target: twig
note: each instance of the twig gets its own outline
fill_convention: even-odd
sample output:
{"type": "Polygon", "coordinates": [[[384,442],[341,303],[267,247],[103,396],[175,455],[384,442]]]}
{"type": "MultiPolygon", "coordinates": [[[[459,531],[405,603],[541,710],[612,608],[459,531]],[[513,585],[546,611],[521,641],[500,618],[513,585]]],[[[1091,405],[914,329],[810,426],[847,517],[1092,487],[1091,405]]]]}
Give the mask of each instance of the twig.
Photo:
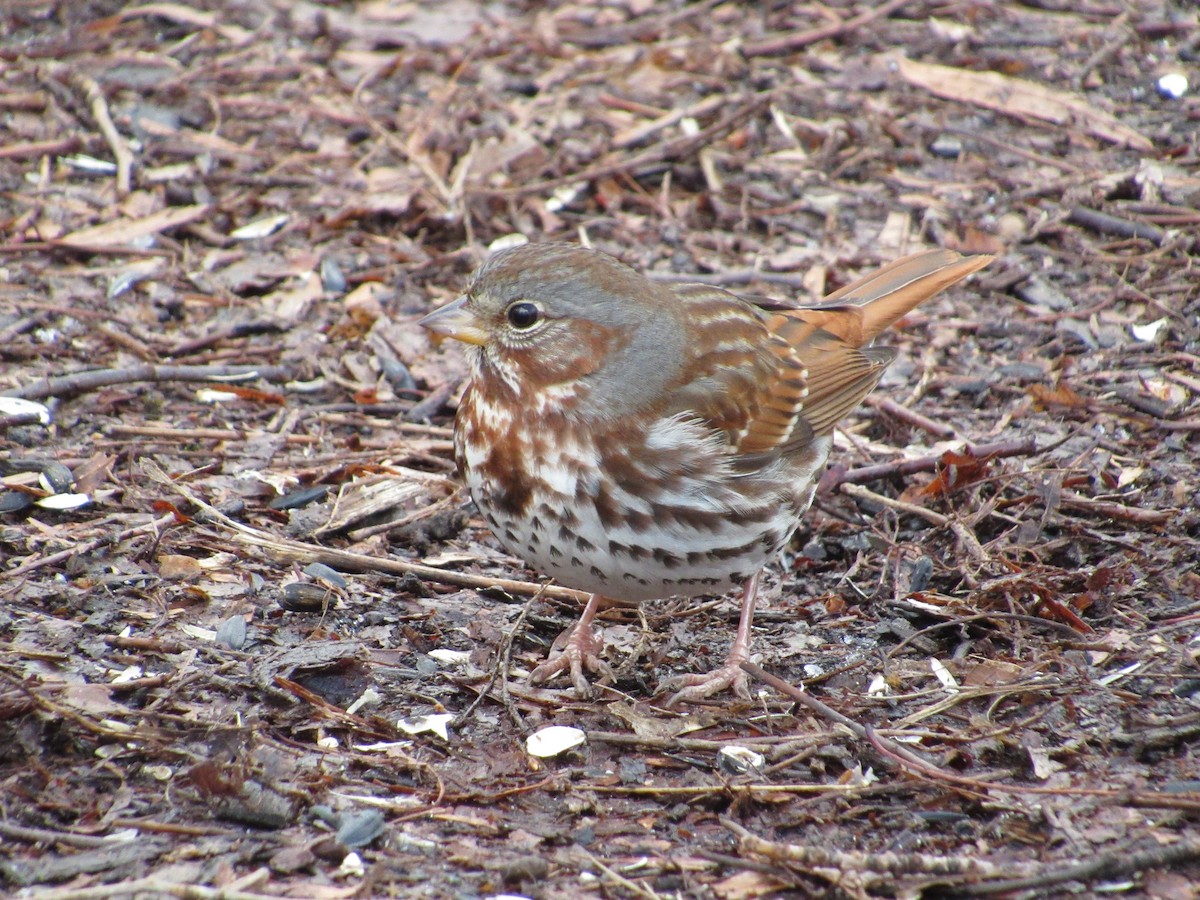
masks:
{"type": "Polygon", "coordinates": [[[48,556],[26,561],[15,569],[4,573],[5,580],[12,584],[18,577],[43,567],[63,562],[73,557],[83,556],[104,545],[117,545],[130,538],[144,532],[158,534],[163,529],[179,521],[174,513],[169,513],[161,517],[143,524],[122,530],[115,535],[105,535],[73,546],[68,549],[48,556]]]}
{"type": "Polygon", "coordinates": [[[873,734],[868,728],[831,708],[810,694],[801,690],[750,662],[743,662],[740,667],[751,676],[761,681],[822,717],[846,728],[863,740],[886,747],[890,755],[919,769],[923,772],[933,773],[943,777],[947,773],[908,750],[899,745],[873,734]]]}
{"type": "Polygon", "coordinates": [[[127,143],[117,131],[109,113],[107,102],[99,85],[95,80],[85,75],[73,73],[71,79],[86,95],[93,115],[104,138],[114,155],[117,168],[117,191],[119,196],[124,197],[131,192],[131,174],[134,160],[127,143]]]}
{"type": "Polygon", "coordinates": [[[875,395],[870,395],[865,399],[866,404],[904,422],[935,436],[945,439],[951,439],[955,437],[956,431],[952,426],[937,422],[886,397],[875,395]]]}
{"type": "Polygon", "coordinates": [[[775,842],[760,838],[730,819],[722,817],[720,823],[738,837],[741,851],[775,862],[817,869],[835,869],[840,872],[891,878],[902,875],[995,877],[999,875],[1035,871],[1034,865],[1007,862],[1002,866],[970,856],[940,856],[922,853],[867,853],[859,851],[843,851],[823,847],[775,842]]]}
{"type": "Polygon", "coordinates": [[[447,509],[462,504],[464,488],[460,486],[447,496],[427,506],[422,507],[397,519],[348,531],[347,536],[351,541],[358,543],[377,534],[395,531],[440,514],[447,509]]]}
{"type": "Polygon", "coordinates": [[[131,335],[115,327],[104,322],[98,322],[95,327],[96,331],[108,338],[112,342],[129,350],[145,362],[154,362],[160,358],[147,344],[131,335]]]}
{"type": "Polygon", "coordinates": [[[80,139],[75,137],[63,139],[24,143],[17,143],[0,146],[0,159],[20,159],[28,157],[38,157],[48,155],[60,155],[70,153],[77,149],[80,145],[80,139]]]}
{"type": "Polygon", "coordinates": [[[114,845],[113,838],[78,834],[48,829],[27,827],[12,822],[0,821],[0,833],[10,838],[32,842],[54,844],[83,848],[94,848],[114,845]]]}
{"type": "MultiPolygon", "coordinates": [[[[59,240],[50,240],[0,244],[0,254],[21,254],[63,252],[74,254],[99,255],[107,254],[128,257],[166,257],[171,255],[173,251],[162,247],[146,248],[138,248],[127,245],[69,244],[59,240]]],[[[10,302],[18,306],[40,308],[53,308],[56,304],[40,303],[24,299],[15,299],[10,302]]],[[[89,311],[88,318],[111,318],[110,314],[89,311]]]]}
{"type": "Polygon", "coordinates": [[[260,378],[271,380],[289,379],[294,375],[295,367],[282,365],[270,366],[186,366],[146,364],[124,368],[90,370],[40,380],[23,388],[0,392],[0,396],[9,396],[31,399],[75,394],[113,385],[140,382],[185,381],[212,381],[229,382],[260,378]]]}
{"type": "Polygon", "coordinates": [[[842,492],[858,499],[870,501],[923,518],[935,525],[949,528],[969,555],[978,562],[984,563],[990,562],[990,558],[979,542],[976,536],[960,521],[920,506],[884,496],[856,484],[842,483],[841,488],[842,492]]]}
{"type": "Polygon", "coordinates": [[[972,622],[997,620],[1012,621],[1043,626],[1056,630],[1072,638],[1078,638],[1079,630],[1067,624],[1042,617],[1017,613],[1009,613],[998,611],[951,618],[922,628],[908,635],[887,653],[887,658],[891,659],[906,647],[922,637],[944,628],[959,627],[972,622]]]}
{"type": "Polygon", "coordinates": [[[786,885],[790,873],[781,871],[779,867],[770,864],[702,849],[695,851],[695,856],[715,863],[726,868],[758,872],[769,876],[786,885]]]}
{"type": "MultiPolygon", "coordinates": [[[[112,424],[107,430],[108,434],[125,437],[143,437],[158,440],[166,440],[182,442],[211,441],[237,442],[251,440],[257,432],[250,430],[211,428],[179,428],[167,426],[112,424]]],[[[315,435],[290,434],[286,435],[274,435],[289,444],[298,445],[312,445],[322,443],[322,437],[315,435]]]]}
{"type": "Polygon", "coordinates": [[[4,432],[8,429],[27,425],[42,424],[42,417],[45,413],[40,411],[23,414],[18,414],[6,416],[0,416],[0,432],[4,432]]]}
{"type": "MultiPolygon", "coordinates": [[[[846,483],[860,484],[900,476],[936,471],[943,464],[943,454],[937,454],[910,460],[904,460],[850,469],[832,476],[823,483],[821,492],[826,493],[846,483]]],[[[988,444],[966,444],[964,452],[978,459],[987,459],[1031,455],[1041,451],[1032,437],[1018,441],[1011,441],[988,444]]]]}
{"type": "Polygon", "coordinates": [[[690,106],[679,108],[663,114],[651,121],[643,123],[614,135],[610,145],[616,149],[625,149],[641,142],[656,132],[675,124],[687,117],[697,118],[717,109],[726,102],[726,98],[718,94],[713,94],[690,106]]]}
{"type": "Polygon", "coordinates": [[[186,757],[191,752],[181,747],[162,746],[164,736],[161,731],[144,726],[125,730],[94,721],[81,713],[50,699],[34,688],[43,686],[41,682],[35,683],[28,682],[0,667],[0,680],[7,681],[13,688],[29,697],[31,701],[43,710],[53,719],[66,720],[74,723],[87,732],[103,738],[125,742],[142,742],[159,744],[159,751],[186,757]]]}
{"type": "Polygon", "coordinates": [[[855,796],[868,789],[860,784],[830,784],[814,783],[790,784],[768,783],[748,783],[733,785],[720,783],[705,785],[691,785],[674,787],[655,785],[619,785],[599,784],[589,785],[588,790],[595,793],[624,796],[687,798],[710,796],[728,796],[733,793],[750,795],[761,794],[767,795],[780,794],[813,795],[838,795],[855,796]]]}
{"type": "MultiPolygon", "coordinates": [[[[630,747],[676,752],[683,751],[716,752],[729,745],[727,740],[694,738],[678,735],[663,735],[639,733],[594,731],[589,729],[587,734],[589,743],[604,743],[622,747],[630,747]]],[[[776,757],[799,750],[828,745],[831,741],[829,734],[813,734],[800,737],[788,735],[751,736],[746,734],[738,738],[738,743],[748,747],[758,747],[776,757]]]]}
{"type": "Polygon", "coordinates": [[[1074,492],[1064,492],[1060,498],[1062,507],[1088,512],[1109,518],[1122,520],[1145,525],[1165,525],[1179,514],[1179,510],[1172,509],[1162,510],[1145,509],[1129,506],[1112,501],[1094,499],[1074,492]]]}
{"type": "Polygon", "coordinates": [[[853,18],[832,24],[751,43],[744,46],[741,50],[746,57],[776,55],[794,51],[824,40],[843,36],[881,18],[885,18],[906,5],[911,0],[891,0],[871,9],[853,18]]]}
{"type": "MultiPolygon", "coordinates": [[[[1002,140],[988,134],[980,128],[971,130],[960,128],[946,127],[945,132],[988,144],[1010,153],[1050,167],[1059,169],[1074,176],[1084,175],[1084,169],[1063,159],[1031,151],[1007,140],[1002,140]]],[[[1039,190],[1047,190],[1046,185],[1039,185],[1039,190]]]]}
{"type": "Polygon", "coordinates": [[[885,496],[877,493],[857,484],[844,483],[840,486],[841,492],[857,499],[879,504],[899,511],[917,516],[938,527],[948,527],[952,521],[950,517],[918,505],[885,496]]]}
{"type": "Polygon", "coordinates": [[[1128,33],[1128,26],[1131,14],[1130,10],[1126,10],[1112,20],[1104,30],[1105,41],[1079,68],[1072,79],[1072,87],[1077,91],[1083,91],[1087,80],[1093,70],[1109,59],[1113,54],[1129,45],[1130,37],[1128,33]]]}
{"type": "Polygon", "coordinates": [[[169,881],[156,875],[116,884],[98,885],[81,888],[70,888],[42,891],[28,895],[31,900],[106,900],[118,897],[141,895],[164,895],[185,900],[304,900],[299,897],[243,891],[230,886],[216,888],[198,884],[169,881]]]}
{"type": "Polygon", "coordinates": [[[380,572],[396,575],[412,574],[430,582],[475,588],[496,588],[518,596],[530,596],[543,592],[546,597],[585,603],[589,595],[585,592],[530,582],[473,575],[418,564],[321,547],[277,537],[259,531],[229,518],[201,499],[185,485],[175,482],[151,460],[144,459],[141,466],[148,476],[160,484],[178,493],[204,511],[208,522],[218,525],[233,533],[241,543],[263,549],[279,557],[304,563],[318,562],[347,571],[360,572],[380,572]]]}
{"type": "MultiPolygon", "coordinates": [[[[452,727],[460,727],[488,695],[497,681],[501,679],[501,700],[518,730],[523,732],[525,727],[523,718],[511,702],[508,686],[507,674],[510,666],[512,645],[516,635],[519,634],[534,603],[540,600],[545,594],[544,590],[532,596],[525,604],[512,627],[503,637],[494,668],[487,683],[468,707],[453,720],[452,727]]],[[[549,581],[543,587],[549,587],[549,581]]]]}
{"type": "Polygon", "coordinates": [[[690,284],[695,283],[719,286],[738,286],[756,282],[783,286],[798,289],[803,287],[804,274],[792,272],[770,272],[752,268],[738,268],[706,273],[688,273],[651,271],[644,273],[648,279],[657,282],[671,284],[690,284]]]}
{"type": "Polygon", "coordinates": [[[1031,890],[1042,896],[1040,889],[1067,882],[1102,878],[1111,879],[1115,876],[1150,869],[1162,870],[1178,864],[1200,859],[1200,841],[1185,841],[1177,845],[1132,852],[1127,849],[1102,854],[1088,861],[1057,867],[1047,866],[1027,876],[991,881],[984,884],[960,885],[958,896],[982,896],[1031,890]]]}
{"type": "Polygon", "coordinates": [[[944,878],[958,876],[964,879],[991,879],[984,883],[957,883],[954,896],[982,896],[1040,889],[1072,881],[1083,881],[1152,869],[1161,869],[1200,858],[1200,841],[1187,841],[1171,846],[1132,852],[1127,849],[1103,854],[1094,859],[1065,866],[1043,866],[1036,863],[1016,863],[1008,861],[1001,865],[969,856],[940,856],[922,853],[868,853],[770,841],[760,838],[730,819],[722,817],[721,824],[737,836],[741,851],[777,864],[815,869],[833,869],[842,875],[859,877],[871,882],[887,881],[891,887],[898,876],[916,876],[944,878]]]}
{"type": "Polygon", "coordinates": [[[766,91],[754,95],[721,119],[692,135],[683,135],[660,143],[642,152],[614,160],[599,163],[552,179],[524,184],[517,187],[495,190],[480,189],[473,192],[480,195],[513,198],[549,191],[566,184],[591,181],[633,170],[654,163],[685,157],[708,144],[716,136],[731,130],[774,99],[775,91],[766,91]]]}
{"type": "Polygon", "coordinates": [[[742,669],[822,716],[841,724],[866,741],[884,757],[901,765],[913,775],[978,793],[990,791],[1006,794],[1023,794],[1061,796],[1082,796],[1102,798],[1113,802],[1137,807],[1168,808],[1192,811],[1200,807],[1200,798],[1195,791],[1188,794],[1167,794],[1143,791],[1132,792],[1108,789],[1014,785],[956,775],[927,762],[902,746],[881,737],[874,729],[851,720],[802,691],[751,663],[741,663],[742,669]]]}
{"type": "Polygon", "coordinates": [[[1165,231],[1151,224],[1123,219],[1085,207],[1074,207],[1068,216],[1067,220],[1103,234],[1108,234],[1128,238],[1143,238],[1161,246],[1167,236],[1165,231]]]}
{"type": "Polygon", "coordinates": [[[620,886],[647,900],[660,900],[660,895],[647,886],[638,884],[626,878],[614,870],[599,859],[584,846],[577,844],[575,849],[584,855],[604,875],[620,886]]]}

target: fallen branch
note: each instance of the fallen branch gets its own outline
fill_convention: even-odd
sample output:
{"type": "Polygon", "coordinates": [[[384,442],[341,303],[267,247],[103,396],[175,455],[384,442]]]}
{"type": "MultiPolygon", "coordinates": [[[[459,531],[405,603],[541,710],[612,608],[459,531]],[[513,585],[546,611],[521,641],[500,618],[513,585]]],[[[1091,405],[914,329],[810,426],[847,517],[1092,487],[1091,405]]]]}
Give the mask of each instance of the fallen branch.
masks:
{"type": "MultiPolygon", "coordinates": [[[[831,472],[823,482],[819,493],[825,494],[846,483],[859,484],[895,477],[935,471],[944,464],[942,453],[915,459],[903,460],[851,469],[840,472],[831,472]]],[[[1033,438],[988,444],[966,444],[965,453],[978,459],[1022,456],[1036,454],[1040,449],[1033,438]]]]}
{"type": "Polygon", "coordinates": [[[304,564],[318,562],[344,571],[357,572],[377,572],[401,576],[411,574],[426,581],[476,589],[497,588],[513,595],[532,596],[541,593],[546,597],[584,602],[588,599],[588,593],[557,586],[475,575],[406,562],[398,559],[372,556],[327,548],[274,536],[232,520],[201,499],[183,484],[174,481],[150,459],[143,459],[142,470],[153,480],[179,494],[205,512],[205,523],[218,526],[231,533],[234,540],[246,546],[259,548],[279,558],[304,564]]]}
{"type": "Polygon", "coordinates": [[[1068,216],[1068,221],[1101,233],[1126,238],[1144,238],[1159,246],[1163,243],[1166,237],[1166,231],[1152,224],[1124,219],[1084,207],[1074,207],[1068,216]]]}
{"type": "Polygon", "coordinates": [[[939,777],[950,777],[946,772],[896,743],[880,737],[868,728],[828,706],[812,695],[767,672],[753,663],[743,662],[740,667],[744,671],[825,719],[846,728],[862,740],[886,748],[890,755],[900,761],[923,772],[939,777]]]}
{"type": "Polygon", "coordinates": [[[75,73],[70,79],[86,96],[95,119],[102,135],[109,146],[115,158],[117,170],[117,192],[120,197],[128,196],[132,188],[133,155],[127,143],[118,132],[111,118],[106,100],[98,83],[90,77],[75,73]]]}
{"type": "Polygon", "coordinates": [[[291,366],[252,366],[246,365],[224,366],[188,366],[148,364],[123,368],[90,370],[40,380],[23,388],[0,392],[0,396],[9,396],[30,399],[78,394],[117,384],[127,384],[137,382],[195,381],[229,382],[261,378],[269,380],[280,380],[293,378],[296,370],[291,366]]]}
{"type": "Polygon", "coordinates": [[[910,0],[891,0],[850,19],[831,24],[750,43],[743,46],[742,52],[745,57],[776,55],[795,51],[827,39],[841,37],[879,19],[887,17],[907,4],[910,0]]]}
{"type": "Polygon", "coordinates": [[[953,532],[960,544],[973,559],[981,563],[989,562],[990,558],[974,534],[960,521],[920,506],[884,496],[859,485],[846,483],[841,485],[842,492],[858,499],[872,502],[920,517],[937,526],[947,528],[953,532]]]}

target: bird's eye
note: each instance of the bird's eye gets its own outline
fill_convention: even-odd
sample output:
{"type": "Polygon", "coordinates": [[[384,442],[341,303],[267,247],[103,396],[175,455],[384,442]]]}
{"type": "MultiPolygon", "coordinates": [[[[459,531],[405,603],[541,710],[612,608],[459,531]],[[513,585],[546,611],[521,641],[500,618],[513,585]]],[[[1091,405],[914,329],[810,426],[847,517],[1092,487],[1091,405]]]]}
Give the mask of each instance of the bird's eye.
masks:
{"type": "Polygon", "coordinates": [[[508,321],[515,329],[526,330],[537,324],[541,318],[541,312],[536,304],[526,301],[520,301],[511,305],[506,312],[508,321]]]}

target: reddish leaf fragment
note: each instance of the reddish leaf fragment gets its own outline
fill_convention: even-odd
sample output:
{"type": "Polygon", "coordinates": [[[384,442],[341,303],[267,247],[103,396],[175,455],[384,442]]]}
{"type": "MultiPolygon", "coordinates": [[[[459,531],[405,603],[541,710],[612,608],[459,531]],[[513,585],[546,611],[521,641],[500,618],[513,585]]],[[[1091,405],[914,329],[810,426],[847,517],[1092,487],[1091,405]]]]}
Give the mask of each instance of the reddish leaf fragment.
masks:
{"type": "Polygon", "coordinates": [[[961,453],[953,451],[945,451],[942,455],[937,473],[934,479],[920,490],[919,496],[947,496],[955,491],[986,477],[991,456],[977,457],[969,453],[961,453]]]}
{"type": "Polygon", "coordinates": [[[276,405],[282,405],[285,401],[285,397],[280,394],[253,388],[241,387],[233,385],[215,385],[208,387],[209,390],[229,393],[234,395],[240,399],[276,405]]]}
{"type": "Polygon", "coordinates": [[[1041,409],[1050,409],[1054,407],[1063,407],[1071,409],[1085,409],[1088,405],[1088,400],[1061,382],[1053,388],[1037,384],[1030,385],[1027,390],[1030,395],[1041,409]]]}
{"type": "Polygon", "coordinates": [[[241,779],[240,774],[236,769],[230,768],[224,769],[231,776],[227,779],[213,762],[205,761],[194,766],[187,771],[187,777],[201,794],[206,797],[237,796],[241,791],[241,779]]]}
{"type": "Polygon", "coordinates": [[[185,515],[171,502],[164,500],[157,500],[152,503],[152,509],[159,514],[163,514],[170,513],[174,515],[177,524],[186,524],[191,521],[190,517],[185,515]]]}
{"type": "Polygon", "coordinates": [[[1043,594],[1040,600],[1046,618],[1059,620],[1069,625],[1079,631],[1088,634],[1095,634],[1094,629],[1084,621],[1068,606],[1043,594]]]}

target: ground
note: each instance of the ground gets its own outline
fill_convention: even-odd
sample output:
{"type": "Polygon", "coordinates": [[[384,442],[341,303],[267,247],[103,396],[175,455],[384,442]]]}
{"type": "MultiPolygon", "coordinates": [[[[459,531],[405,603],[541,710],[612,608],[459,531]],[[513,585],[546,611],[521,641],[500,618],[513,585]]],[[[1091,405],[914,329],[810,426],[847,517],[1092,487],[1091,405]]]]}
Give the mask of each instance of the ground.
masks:
{"type": "Polygon", "coordinates": [[[1188,2],[870,2],[351,3],[10,0],[0,15],[0,401],[0,892],[37,897],[753,897],[1200,896],[1200,519],[1196,507],[1200,422],[1200,89],[1197,9],[1188,2]],[[933,246],[997,256],[991,267],[907,317],[887,340],[900,352],[878,392],[839,430],[832,468],[791,547],[769,571],[755,628],[753,697],[667,709],[665,681],[719,664],[737,623],[734,597],[653,602],[600,623],[616,681],[585,702],[560,682],[533,689],[524,678],[578,613],[578,597],[501,552],[455,482],[450,428],[466,372],[462,347],[432,345],[415,320],[456,295],[494,240],[514,235],[588,241],[661,279],[698,280],[788,301],[809,301],[902,254],[933,246]],[[585,742],[546,758],[531,755],[525,740],[550,724],[581,728],[585,742]]]}

